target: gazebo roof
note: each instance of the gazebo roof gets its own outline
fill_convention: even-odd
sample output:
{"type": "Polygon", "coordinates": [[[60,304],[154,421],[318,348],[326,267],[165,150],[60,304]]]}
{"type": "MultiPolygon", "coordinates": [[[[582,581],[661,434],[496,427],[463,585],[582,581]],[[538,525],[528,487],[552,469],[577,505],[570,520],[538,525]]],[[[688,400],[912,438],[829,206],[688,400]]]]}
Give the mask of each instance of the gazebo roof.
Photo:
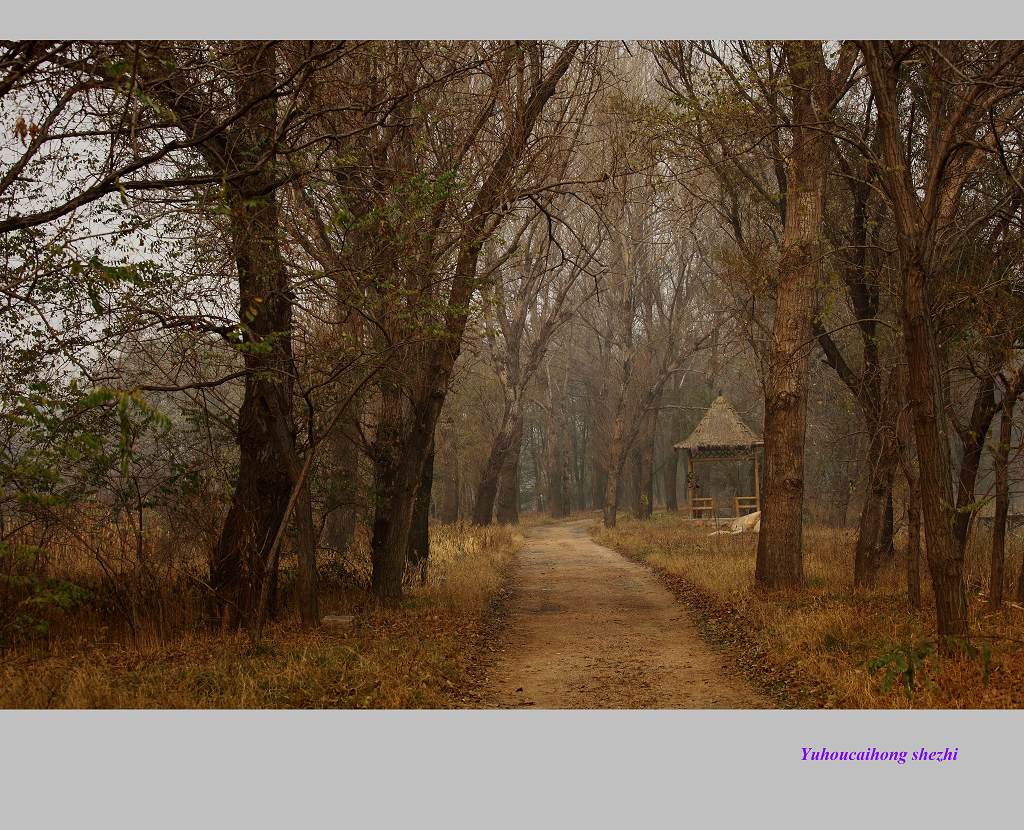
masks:
{"type": "Polygon", "coordinates": [[[675,449],[686,449],[690,451],[750,449],[764,444],[763,439],[754,432],[744,423],[733,407],[723,395],[719,395],[712,403],[699,423],[686,439],[674,445],[675,449]]]}

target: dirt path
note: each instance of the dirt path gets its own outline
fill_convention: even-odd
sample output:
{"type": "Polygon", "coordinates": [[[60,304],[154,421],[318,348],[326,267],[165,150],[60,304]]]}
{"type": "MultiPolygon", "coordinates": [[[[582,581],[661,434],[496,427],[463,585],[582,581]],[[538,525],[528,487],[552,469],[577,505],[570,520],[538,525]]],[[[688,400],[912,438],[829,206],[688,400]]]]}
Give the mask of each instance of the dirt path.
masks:
{"type": "Polygon", "coordinates": [[[742,679],[727,672],[721,659],[701,640],[686,612],[648,570],[593,542],[586,531],[591,519],[530,529],[515,575],[505,645],[488,672],[484,701],[489,705],[504,708],[535,706],[539,708],[760,708],[772,705],[742,679]]]}

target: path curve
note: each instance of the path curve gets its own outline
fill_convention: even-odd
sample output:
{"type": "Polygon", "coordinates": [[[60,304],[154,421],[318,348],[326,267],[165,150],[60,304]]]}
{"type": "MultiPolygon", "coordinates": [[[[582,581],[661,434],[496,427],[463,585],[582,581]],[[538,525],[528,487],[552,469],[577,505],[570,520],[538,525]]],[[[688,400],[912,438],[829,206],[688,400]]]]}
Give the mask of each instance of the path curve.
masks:
{"type": "Polygon", "coordinates": [[[650,571],[589,539],[590,518],[529,529],[514,576],[504,646],[487,673],[484,704],[504,708],[763,708],[772,705],[741,678],[728,671],[722,658],[703,642],[685,610],[650,571]]]}

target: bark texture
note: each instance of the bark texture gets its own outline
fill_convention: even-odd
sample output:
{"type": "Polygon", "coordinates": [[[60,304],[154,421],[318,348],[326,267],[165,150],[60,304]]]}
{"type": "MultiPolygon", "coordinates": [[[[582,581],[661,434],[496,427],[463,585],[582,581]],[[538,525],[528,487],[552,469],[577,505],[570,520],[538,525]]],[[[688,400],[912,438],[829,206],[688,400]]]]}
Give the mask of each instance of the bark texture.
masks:
{"type": "Polygon", "coordinates": [[[802,581],[802,523],[804,484],[804,444],[806,421],[808,360],[814,310],[814,292],[820,268],[821,248],[820,237],[828,144],[826,135],[816,126],[820,118],[813,103],[814,67],[821,61],[820,43],[790,42],[785,47],[793,88],[793,146],[787,175],[786,212],[781,256],[775,288],[776,306],[764,380],[765,394],[764,455],[764,496],[755,572],[756,583],[770,589],[798,586],[802,581]]]}
{"type": "Polygon", "coordinates": [[[211,559],[210,580],[222,628],[232,629],[250,621],[256,610],[268,566],[267,554],[281,521],[291,492],[290,453],[294,446],[292,411],[291,295],[279,237],[280,214],[277,194],[268,165],[278,118],[272,92],[275,85],[275,50],[267,44],[253,43],[239,60],[250,63],[235,92],[239,103],[255,102],[240,118],[230,138],[231,152],[217,161],[228,168],[227,172],[252,171],[227,183],[226,194],[239,288],[239,318],[242,322],[245,387],[237,428],[239,467],[229,510],[211,559]],[[283,433],[285,447],[277,438],[283,433]]]}
{"type": "Polygon", "coordinates": [[[903,314],[905,351],[908,369],[908,387],[919,466],[920,494],[927,545],[927,559],[935,597],[939,637],[948,651],[954,641],[966,638],[969,632],[967,600],[963,577],[963,549],[954,530],[954,504],[949,456],[948,434],[933,331],[926,290],[926,276],[922,263],[911,261],[905,271],[903,314]]]}

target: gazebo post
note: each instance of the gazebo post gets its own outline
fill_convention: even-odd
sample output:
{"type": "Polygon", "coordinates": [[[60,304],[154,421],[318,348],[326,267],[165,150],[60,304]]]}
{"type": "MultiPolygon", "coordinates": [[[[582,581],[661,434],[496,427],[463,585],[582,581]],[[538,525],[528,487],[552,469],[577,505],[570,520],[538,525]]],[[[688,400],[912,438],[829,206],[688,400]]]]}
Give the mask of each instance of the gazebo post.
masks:
{"type": "Polygon", "coordinates": [[[695,493],[693,452],[691,450],[687,449],[687,501],[691,518],[695,517],[693,512],[695,493]]]}

